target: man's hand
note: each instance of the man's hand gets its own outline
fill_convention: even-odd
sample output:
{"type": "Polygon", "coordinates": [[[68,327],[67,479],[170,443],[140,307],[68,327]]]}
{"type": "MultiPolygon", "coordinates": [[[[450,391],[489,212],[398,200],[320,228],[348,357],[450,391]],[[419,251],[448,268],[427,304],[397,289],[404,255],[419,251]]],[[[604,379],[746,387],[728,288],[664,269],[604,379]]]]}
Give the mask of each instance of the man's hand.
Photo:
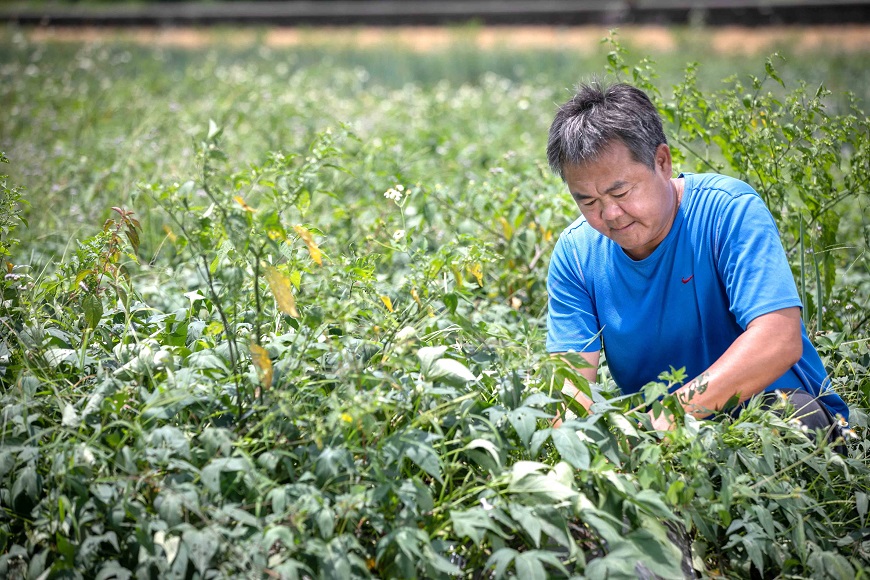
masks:
{"type": "Polygon", "coordinates": [[[649,411],[648,414],[650,418],[653,429],[659,431],[669,431],[675,428],[674,424],[672,421],[672,414],[666,410],[662,410],[656,418],[654,411],[649,411]]]}

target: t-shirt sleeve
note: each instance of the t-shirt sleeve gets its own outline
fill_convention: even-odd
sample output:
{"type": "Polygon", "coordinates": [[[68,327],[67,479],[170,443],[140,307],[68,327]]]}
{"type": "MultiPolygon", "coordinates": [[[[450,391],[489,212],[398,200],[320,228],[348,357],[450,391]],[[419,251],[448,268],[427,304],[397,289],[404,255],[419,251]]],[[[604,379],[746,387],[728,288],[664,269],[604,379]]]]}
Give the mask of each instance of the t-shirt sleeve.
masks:
{"type": "Polygon", "coordinates": [[[717,268],[729,300],[729,307],[741,328],[745,329],[751,321],[759,316],[778,310],[801,305],[797,290],[776,225],[771,214],[760,197],[753,192],[740,195],[729,202],[720,221],[716,246],[718,250],[717,268]]]}
{"type": "Polygon", "coordinates": [[[557,242],[550,261],[547,285],[548,290],[547,343],[547,351],[552,353],[572,351],[579,352],[594,352],[600,350],[601,344],[599,333],[600,328],[591,297],[587,289],[577,257],[569,240],[563,235],[557,242]]]}

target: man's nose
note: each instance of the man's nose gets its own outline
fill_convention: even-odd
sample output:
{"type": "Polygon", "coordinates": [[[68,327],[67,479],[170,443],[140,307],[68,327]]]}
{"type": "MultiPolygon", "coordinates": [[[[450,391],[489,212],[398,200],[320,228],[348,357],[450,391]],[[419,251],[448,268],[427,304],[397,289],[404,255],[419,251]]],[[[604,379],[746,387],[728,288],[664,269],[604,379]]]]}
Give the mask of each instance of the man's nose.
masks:
{"type": "Polygon", "coordinates": [[[611,221],[620,217],[624,213],[619,204],[613,201],[606,201],[602,213],[603,219],[607,221],[611,221]]]}

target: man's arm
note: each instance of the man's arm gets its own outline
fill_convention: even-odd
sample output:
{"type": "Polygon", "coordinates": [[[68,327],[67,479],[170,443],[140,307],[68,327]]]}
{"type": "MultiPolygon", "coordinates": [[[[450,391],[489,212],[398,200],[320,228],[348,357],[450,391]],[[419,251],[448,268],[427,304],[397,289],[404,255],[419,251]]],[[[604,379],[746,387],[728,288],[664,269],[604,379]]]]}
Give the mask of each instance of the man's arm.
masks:
{"type": "MultiPolygon", "coordinates": [[[[722,408],[736,394],[741,402],[762,391],[786,372],[799,361],[803,351],[800,312],[799,307],[791,307],[764,314],[752,320],[745,330],[707,371],[675,392],[688,413],[697,418],[703,418],[722,408]]],[[[670,429],[670,422],[664,413],[657,418],[653,417],[653,426],[658,429],[670,429]]]]}
{"type": "MultiPolygon", "coordinates": [[[[590,383],[596,382],[597,376],[597,372],[600,359],[600,351],[584,352],[577,353],[592,366],[589,367],[574,369],[590,383]]],[[[582,392],[574,386],[571,382],[566,380],[562,391],[570,395],[576,400],[591,414],[590,408],[594,402],[582,392]]],[[[559,427],[562,422],[561,417],[558,413],[556,417],[553,421],[553,427],[559,427]]],[[[558,356],[557,353],[552,356],[558,356]]]]}

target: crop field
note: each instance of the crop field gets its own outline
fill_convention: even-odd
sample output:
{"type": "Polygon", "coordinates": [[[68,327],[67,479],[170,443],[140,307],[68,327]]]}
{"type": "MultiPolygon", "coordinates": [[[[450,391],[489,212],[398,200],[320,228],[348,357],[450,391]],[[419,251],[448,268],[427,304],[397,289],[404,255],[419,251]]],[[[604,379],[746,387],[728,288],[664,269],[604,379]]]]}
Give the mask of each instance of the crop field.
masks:
{"type": "Polygon", "coordinates": [[[601,31],[590,44],[478,43],[485,29],[452,30],[447,43],[399,36],[354,44],[364,33],[308,31],[289,40],[268,32],[219,31],[173,43],[135,35],[54,36],[12,29],[0,31],[0,289],[0,578],[533,578],[564,577],[615,578],[868,578],[870,574],[870,120],[870,47],[802,43],[787,34],[751,50],[724,52],[701,31],[684,30],[653,38],[601,31]],[[576,369],[577,356],[553,360],[545,352],[548,262],[555,240],[579,213],[564,185],[546,167],[548,123],[575,83],[595,75],[626,79],[647,91],[662,113],[678,170],[723,172],[745,180],[760,192],[777,221],[804,305],[803,320],[851,414],[846,455],[808,438],[786,408],[778,415],[751,405],[737,417],[723,413],[703,422],[685,416],[667,388],[686,379],[680,369],[662,368],[661,382],[622,397],[604,369],[597,384],[587,384],[576,369]],[[646,405],[664,406],[679,416],[673,432],[651,430],[646,405]],[[592,416],[560,392],[568,379],[597,401],[592,416]],[[554,428],[550,420],[567,408],[578,416],[554,428]]]}

